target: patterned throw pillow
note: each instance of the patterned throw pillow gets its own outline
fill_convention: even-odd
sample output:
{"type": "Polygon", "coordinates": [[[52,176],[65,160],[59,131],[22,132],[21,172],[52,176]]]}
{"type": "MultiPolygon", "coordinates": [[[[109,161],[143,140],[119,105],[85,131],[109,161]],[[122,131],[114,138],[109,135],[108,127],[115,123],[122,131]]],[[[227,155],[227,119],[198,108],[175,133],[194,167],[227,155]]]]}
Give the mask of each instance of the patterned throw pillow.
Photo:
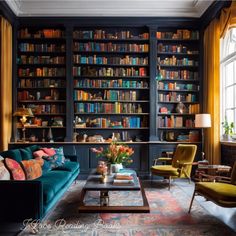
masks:
{"type": "Polygon", "coordinates": [[[56,154],[56,151],[52,148],[41,148],[42,152],[43,150],[47,155],[48,156],[52,156],[56,154]]]}
{"type": "Polygon", "coordinates": [[[0,180],[10,180],[10,174],[6,167],[5,168],[4,161],[3,163],[4,158],[0,156],[0,180]]]}
{"type": "Polygon", "coordinates": [[[13,180],[24,180],[26,179],[25,176],[24,172],[19,163],[14,160],[9,158],[5,158],[5,166],[7,167],[11,174],[13,180]]]}
{"type": "Polygon", "coordinates": [[[42,175],[42,169],[40,164],[39,161],[35,160],[23,160],[21,163],[23,167],[26,174],[26,179],[28,180],[32,180],[38,178],[42,175]]]}
{"type": "Polygon", "coordinates": [[[45,161],[46,160],[49,164],[50,163],[51,170],[52,169],[54,169],[58,167],[63,165],[61,156],[60,156],[56,154],[52,156],[47,156],[47,157],[45,156],[43,157],[45,161]]]}
{"type": "Polygon", "coordinates": [[[39,150],[34,152],[33,151],[33,156],[36,157],[41,157],[48,156],[48,154],[46,154],[43,150],[39,150]]]}
{"type": "Polygon", "coordinates": [[[57,156],[58,156],[60,162],[63,164],[65,163],[65,158],[64,154],[63,147],[58,147],[60,148],[54,148],[55,151],[57,156]]]}

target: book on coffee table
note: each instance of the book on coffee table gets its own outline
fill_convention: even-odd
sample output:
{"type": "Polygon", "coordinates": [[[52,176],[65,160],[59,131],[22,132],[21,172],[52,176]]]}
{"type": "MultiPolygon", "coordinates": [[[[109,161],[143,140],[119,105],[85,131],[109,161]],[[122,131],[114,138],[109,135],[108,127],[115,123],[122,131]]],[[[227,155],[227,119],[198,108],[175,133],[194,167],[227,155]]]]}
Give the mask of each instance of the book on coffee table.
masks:
{"type": "Polygon", "coordinates": [[[133,180],[133,177],[131,173],[117,173],[114,177],[114,179],[119,180],[133,180]]]}
{"type": "Polygon", "coordinates": [[[114,179],[113,184],[113,185],[120,186],[130,186],[134,185],[134,180],[133,179],[129,180],[123,179],[114,179]]]}

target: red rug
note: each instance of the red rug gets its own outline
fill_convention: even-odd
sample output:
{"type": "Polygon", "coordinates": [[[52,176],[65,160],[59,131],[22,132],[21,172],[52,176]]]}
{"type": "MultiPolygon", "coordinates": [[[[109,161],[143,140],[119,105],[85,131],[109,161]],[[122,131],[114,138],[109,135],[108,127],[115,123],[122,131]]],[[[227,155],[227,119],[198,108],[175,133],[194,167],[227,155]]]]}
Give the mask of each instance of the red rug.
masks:
{"type": "MultiPolygon", "coordinates": [[[[156,183],[152,186],[148,185],[145,188],[146,195],[151,209],[151,213],[133,214],[114,214],[108,213],[98,214],[79,213],[77,209],[78,205],[79,193],[84,182],[79,182],[78,184],[74,184],[52,212],[46,217],[42,223],[29,225],[22,231],[21,236],[34,234],[39,235],[51,235],[55,236],[68,235],[72,236],[77,235],[106,236],[132,236],[163,235],[167,236],[180,235],[195,235],[193,236],[208,235],[216,236],[219,235],[235,235],[235,233],[228,227],[206,211],[195,201],[190,215],[188,209],[190,201],[190,197],[179,187],[174,184],[169,192],[166,185],[156,183]]],[[[127,204],[139,205],[141,200],[140,195],[136,192],[113,192],[111,195],[111,201],[114,205],[127,204]]],[[[87,197],[88,204],[98,204],[98,192],[91,192],[87,197]]]]}

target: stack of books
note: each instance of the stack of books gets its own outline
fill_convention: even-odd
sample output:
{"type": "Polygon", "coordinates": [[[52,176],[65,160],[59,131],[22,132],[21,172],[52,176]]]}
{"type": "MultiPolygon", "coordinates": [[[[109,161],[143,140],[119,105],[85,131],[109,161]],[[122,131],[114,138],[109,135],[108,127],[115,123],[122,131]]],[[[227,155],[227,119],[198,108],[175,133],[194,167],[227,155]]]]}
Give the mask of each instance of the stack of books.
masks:
{"type": "Polygon", "coordinates": [[[132,173],[124,172],[120,173],[117,173],[114,177],[113,185],[120,186],[130,186],[134,185],[134,177],[133,179],[132,173]]]}

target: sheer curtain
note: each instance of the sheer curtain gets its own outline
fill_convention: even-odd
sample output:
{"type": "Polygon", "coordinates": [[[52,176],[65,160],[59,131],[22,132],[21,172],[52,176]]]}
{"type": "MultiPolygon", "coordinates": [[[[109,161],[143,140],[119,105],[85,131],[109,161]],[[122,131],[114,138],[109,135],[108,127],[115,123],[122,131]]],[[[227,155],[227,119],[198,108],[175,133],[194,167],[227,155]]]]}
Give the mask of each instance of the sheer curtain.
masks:
{"type": "Polygon", "coordinates": [[[0,64],[1,62],[0,77],[0,133],[0,151],[8,149],[8,142],[10,141],[12,125],[12,26],[7,20],[0,16],[0,32],[1,48],[0,46],[1,53],[0,64]]]}
{"type": "Polygon", "coordinates": [[[224,36],[227,30],[232,27],[236,27],[236,2],[233,1],[229,8],[222,9],[221,13],[220,18],[215,18],[209,25],[204,32],[204,68],[203,91],[204,98],[203,101],[203,112],[211,114],[212,120],[212,127],[205,130],[205,151],[206,157],[211,164],[219,164],[221,160],[220,159],[220,38],[224,36]]]}

